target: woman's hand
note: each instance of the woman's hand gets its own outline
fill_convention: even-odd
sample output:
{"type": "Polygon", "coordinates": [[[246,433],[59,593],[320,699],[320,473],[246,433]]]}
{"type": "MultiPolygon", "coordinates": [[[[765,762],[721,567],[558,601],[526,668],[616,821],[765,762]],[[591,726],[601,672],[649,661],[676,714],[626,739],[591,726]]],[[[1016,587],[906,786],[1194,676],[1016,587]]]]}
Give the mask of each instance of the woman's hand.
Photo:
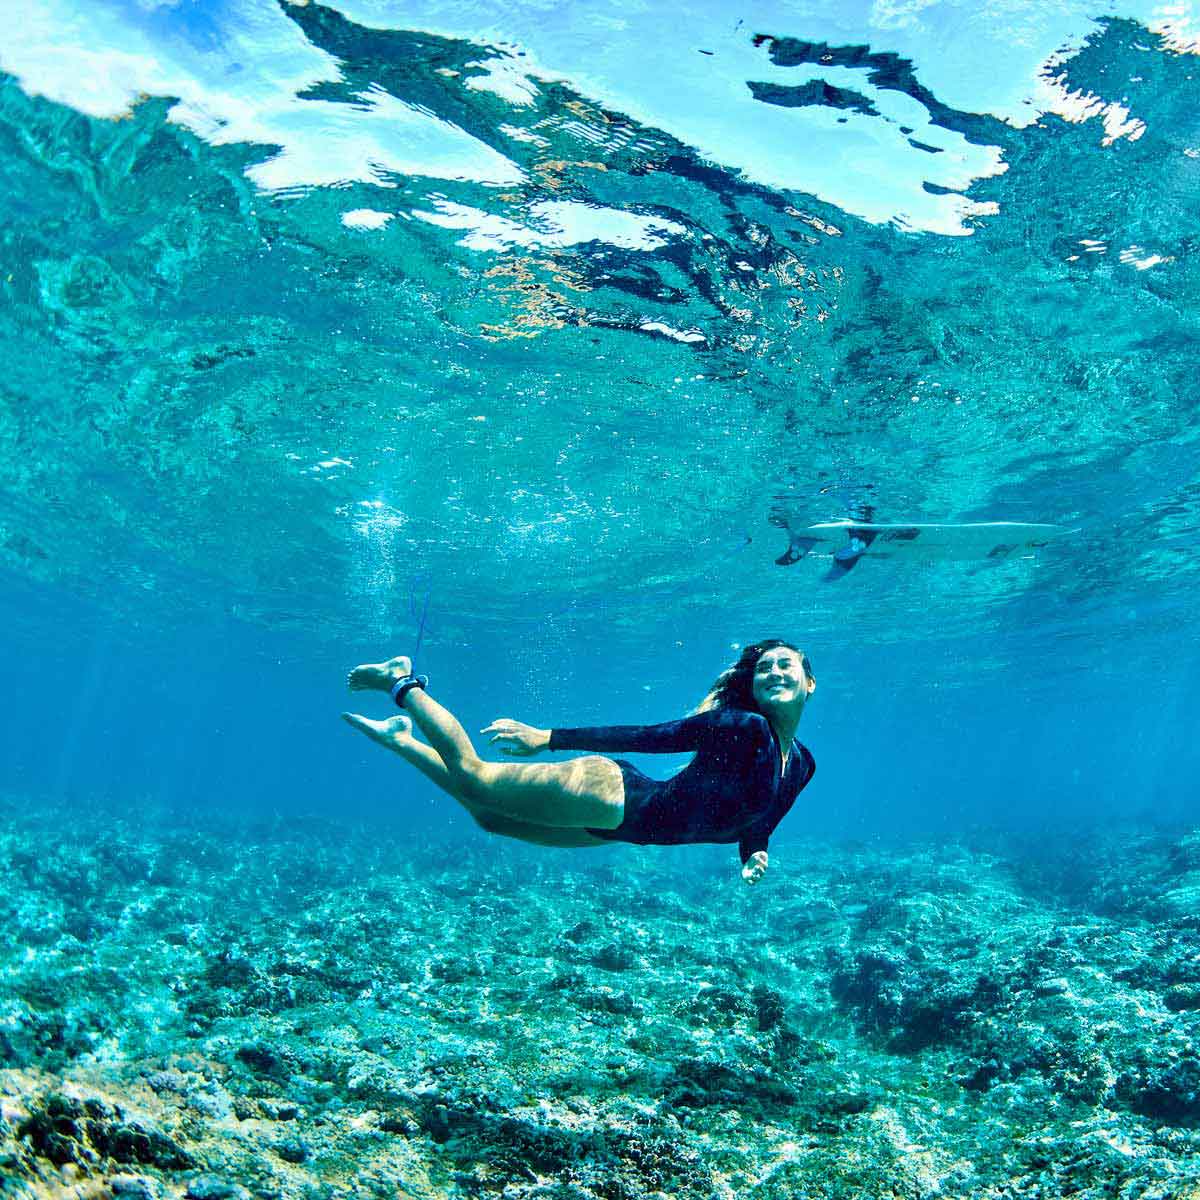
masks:
{"type": "Polygon", "coordinates": [[[768,855],[766,851],[757,851],[751,855],[742,870],[742,877],[747,884],[752,886],[760,881],[768,867],[768,855]]]}
{"type": "Polygon", "coordinates": [[[482,734],[491,734],[490,744],[499,744],[500,751],[506,755],[523,757],[535,755],[549,746],[550,731],[533,727],[510,719],[497,719],[482,730],[482,734]]]}

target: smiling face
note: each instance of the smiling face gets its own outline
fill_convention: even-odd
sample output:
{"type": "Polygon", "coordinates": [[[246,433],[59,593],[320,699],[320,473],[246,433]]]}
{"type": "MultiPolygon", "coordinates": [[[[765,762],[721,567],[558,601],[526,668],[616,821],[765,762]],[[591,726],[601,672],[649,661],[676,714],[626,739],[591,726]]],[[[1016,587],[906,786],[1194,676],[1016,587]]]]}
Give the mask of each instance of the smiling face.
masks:
{"type": "Polygon", "coordinates": [[[752,686],[753,700],[762,713],[801,709],[815,687],[815,681],[805,673],[801,652],[787,646],[782,646],[764,651],[755,664],[752,686]]]}

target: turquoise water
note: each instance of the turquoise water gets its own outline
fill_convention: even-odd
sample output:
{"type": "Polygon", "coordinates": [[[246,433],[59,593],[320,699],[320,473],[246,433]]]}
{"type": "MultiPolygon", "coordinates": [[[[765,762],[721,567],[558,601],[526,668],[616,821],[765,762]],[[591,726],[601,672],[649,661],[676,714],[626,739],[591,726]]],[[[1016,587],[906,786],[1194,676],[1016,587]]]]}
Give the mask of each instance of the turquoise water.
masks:
{"type": "MultiPolygon", "coordinates": [[[[737,643],[773,632],[802,641],[819,666],[834,762],[857,755],[840,795],[867,804],[902,738],[932,742],[922,767],[945,788],[992,787],[990,746],[1009,735],[1029,748],[1025,771],[1093,770],[1096,745],[1123,745],[1093,779],[1136,786],[1135,808],[1191,798],[1171,757],[1195,758],[1186,729],[1195,581],[1194,267],[1197,88],[1186,13],[927,9],[915,13],[766,7],[752,19],[703,8],[685,28],[651,10],[581,4],[550,18],[534,4],[500,15],[458,6],[102,4],[77,13],[61,0],[8,40],[1,102],[5,305],[0,536],[18,687],[49,686],[39,655],[62,653],[66,670],[131,694],[105,710],[125,759],[142,754],[156,710],[132,694],[162,672],[147,646],[198,656],[229,710],[260,678],[245,657],[309,665],[297,722],[350,661],[411,646],[410,593],[432,590],[430,665],[488,662],[455,699],[481,710],[531,691],[540,721],[580,719],[664,718],[693,703],[737,643]],[[780,513],[798,529],[868,504],[879,521],[1052,521],[1078,532],[1036,554],[1000,562],[863,563],[837,584],[815,560],[780,569],[780,513]],[[985,759],[982,770],[942,769],[966,744],[985,759]]],[[[56,755],[39,715],[13,737],[35,792],[56,755]]],[[[323,731],[307,748],[333,781],[345,767],[323,731]]]]}
{"type": "Polygon", "coordinates": [[[136,1195],[604,1197],[1200,1195],[1200,1002],[1195,697],[1200,450],[1195,364],[1200,307],[1200,19],[1190,3],[765,3],[758,6],[347,1],[37,0],[0,38],[0,682],[10,699],[1,740],[0,914],[16,937],[0,954],[0,1191],[30,1197],[78,1183],[136,1195]],[[691,709],[745,642],[780,635],[809,652],[819,685],[799,731],[819,771],[772,841],[769,879],[745,890],[729,847],[549,852],[490,838],[425,780],[339,723],[348,667],[412,649],[428,602],[418,666],[471,731],[502,715],[544,726],[670,720],[691,709]],[[877,522],[1052,522],[1066,532],[1039,549],[996,558],[873,555],[840,574],[819,553],[782,567],[789,530],[871,512],[877,522]]]}

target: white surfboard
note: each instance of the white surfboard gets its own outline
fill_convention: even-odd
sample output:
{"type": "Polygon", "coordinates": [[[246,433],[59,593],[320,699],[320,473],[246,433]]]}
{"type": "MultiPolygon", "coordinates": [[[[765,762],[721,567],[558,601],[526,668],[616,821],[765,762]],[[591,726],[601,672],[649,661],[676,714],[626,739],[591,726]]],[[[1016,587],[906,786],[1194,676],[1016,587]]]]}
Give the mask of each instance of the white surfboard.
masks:
{"type": "Polygon", "coordinates": [[[805,556],[844,558],[858,548],[852,544],[856,538],[863,546],[861,557],[924,560],[976,559],[995,560],[1030,557],[1052,540],[1077,533],[1076,529],[1048,523],[1006,522],[878,524],[843,520],[816,524],[792,534],[790,551],[779,562],[794,562],[805,556]]]}

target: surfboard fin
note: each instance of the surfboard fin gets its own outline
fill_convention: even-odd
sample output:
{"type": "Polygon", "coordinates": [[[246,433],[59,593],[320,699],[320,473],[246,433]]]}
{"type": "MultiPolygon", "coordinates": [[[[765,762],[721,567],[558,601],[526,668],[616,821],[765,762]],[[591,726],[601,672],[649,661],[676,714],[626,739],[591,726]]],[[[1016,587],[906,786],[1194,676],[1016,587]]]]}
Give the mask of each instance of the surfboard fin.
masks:
{"type": "Polygon", "coordinates": [[[827,581],[840,579],[855,566],[866,552],[876,534],[870,531],[851,527],[848,531],[849,539],[848,543],[833,553],[831,567],[826,576],[827,581]]]}
{"type": "Polygon", "coordinates": [[[853,566],[866,551],[868,543],[859,537],[852,536],[850,542],[845,546],[833,553],[833,560],[847,569],[853,566]]]}
{"type": "Polygon", "coordinates": [[[818,543],[818,539],[797,537],[792,539],[785,553],[774,560],[776,564],[782,566],[788,566],[800,561],[818,543]]]}

